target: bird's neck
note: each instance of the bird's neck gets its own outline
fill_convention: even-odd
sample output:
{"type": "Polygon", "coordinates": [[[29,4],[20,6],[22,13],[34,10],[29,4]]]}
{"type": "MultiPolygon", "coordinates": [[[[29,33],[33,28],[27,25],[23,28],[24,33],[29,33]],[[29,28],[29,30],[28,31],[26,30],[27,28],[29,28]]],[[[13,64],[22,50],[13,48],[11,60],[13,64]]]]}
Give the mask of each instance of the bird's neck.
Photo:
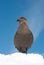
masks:
{"type": "Polygon", "coordinates": [[[21,24],[20,25],[18,29],[18,32],[21,33],[21,32],[25,33],[27,31],[28,27],[27,23],[26,22],[24,22],[21,24]]]}
{"type": "Polygon", "coordinates": [[[23,23],[21,20],[20,25],[21,25],[25,23],[26,25],[27,23],[28,22],[24,20],[23,23]]]}
{"type": "Polygon", "coordinates": [[[25,26],[28,27],[28,26],[27,22],[21,22],[20,25],[20,27],[24,28],[25,26]]]}

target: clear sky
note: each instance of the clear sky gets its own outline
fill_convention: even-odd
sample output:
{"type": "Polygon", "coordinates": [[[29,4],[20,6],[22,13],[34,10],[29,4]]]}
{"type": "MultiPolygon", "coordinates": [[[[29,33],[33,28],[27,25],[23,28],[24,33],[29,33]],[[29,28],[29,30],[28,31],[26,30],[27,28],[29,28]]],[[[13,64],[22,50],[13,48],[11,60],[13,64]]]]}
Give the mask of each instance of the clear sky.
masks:
{"type": "Polygon", "coordinates": [[[23,16],[27,18],[29,27],[33,33],[34,39],[33,45],[32,45],[31,49],[28,50],[28,53],[37,53],[44,54],[44,0],[0,0],[0,53],[4,54],[8,54],[16,52],[18,52],[14,45],[13,38],[14,40],[14,36],[16,32],[19,25],[20,24],[16,22],[17,18],[23,16]]]}

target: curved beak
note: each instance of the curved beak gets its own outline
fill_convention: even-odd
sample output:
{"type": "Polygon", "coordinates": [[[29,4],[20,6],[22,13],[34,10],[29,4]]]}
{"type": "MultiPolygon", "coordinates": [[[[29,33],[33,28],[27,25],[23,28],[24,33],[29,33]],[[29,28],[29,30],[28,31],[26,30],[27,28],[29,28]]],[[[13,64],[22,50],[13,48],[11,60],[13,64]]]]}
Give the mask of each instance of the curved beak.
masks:
{"type": "Polygon", "coordinates": [[[20,21],[20,19],[17,19],[17,21],[20,21]]]}

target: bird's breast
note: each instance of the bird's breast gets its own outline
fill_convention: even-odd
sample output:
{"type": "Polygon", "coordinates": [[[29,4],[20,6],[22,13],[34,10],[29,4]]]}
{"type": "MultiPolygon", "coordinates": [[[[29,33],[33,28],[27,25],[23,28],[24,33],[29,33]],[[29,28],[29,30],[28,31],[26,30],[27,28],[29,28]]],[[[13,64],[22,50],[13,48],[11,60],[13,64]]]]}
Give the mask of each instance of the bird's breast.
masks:
{"type": "Polygon", "coordinates": [[[21,24],[18,29],[17,32],[22,33],[27,33],[29,30],[28,26],[25,24],[21,24]]]}
{"type": "Polygon", "coordinates": [[[28,45],[28,47],[31,46],[31,45],[33,41],[33,37],[31,33],[24,33],[26,34],[22,33],[16,33],[15,40],[16,45],[18,45],[27,47],[28,45]]]}
{"type": "Polygon", "coordinates": [[[31,32],[26,24],[21,24],[23,25],[20,25],[17,31],[14,39],[16,46],[20,46],[25,47],[23,46],[27,47],[30,47],[33,41],[33,36],[32,32],[31,32]]]}

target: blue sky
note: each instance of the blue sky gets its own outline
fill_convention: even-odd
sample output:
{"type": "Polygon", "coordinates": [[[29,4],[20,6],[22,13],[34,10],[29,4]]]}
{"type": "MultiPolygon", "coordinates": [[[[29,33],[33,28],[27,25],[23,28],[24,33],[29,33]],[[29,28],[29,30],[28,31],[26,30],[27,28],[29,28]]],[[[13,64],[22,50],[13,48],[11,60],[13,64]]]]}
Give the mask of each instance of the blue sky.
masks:
{"type": "Polygon", "coordinates": [[[16,52],[18,52],[14,45],[13,38],[14,40],[14,36],[16,32],[19,25],[20,24],[16,22],[17,18],[21,16],[23,16],[27,18],[29,27],[33,33],[34,39],[34,41],[31,49],[28,50],[28,53],[37,53],[44,54],[44,0],[0,0],[0,53],[4,54],[8,54],[16,52]]]}

